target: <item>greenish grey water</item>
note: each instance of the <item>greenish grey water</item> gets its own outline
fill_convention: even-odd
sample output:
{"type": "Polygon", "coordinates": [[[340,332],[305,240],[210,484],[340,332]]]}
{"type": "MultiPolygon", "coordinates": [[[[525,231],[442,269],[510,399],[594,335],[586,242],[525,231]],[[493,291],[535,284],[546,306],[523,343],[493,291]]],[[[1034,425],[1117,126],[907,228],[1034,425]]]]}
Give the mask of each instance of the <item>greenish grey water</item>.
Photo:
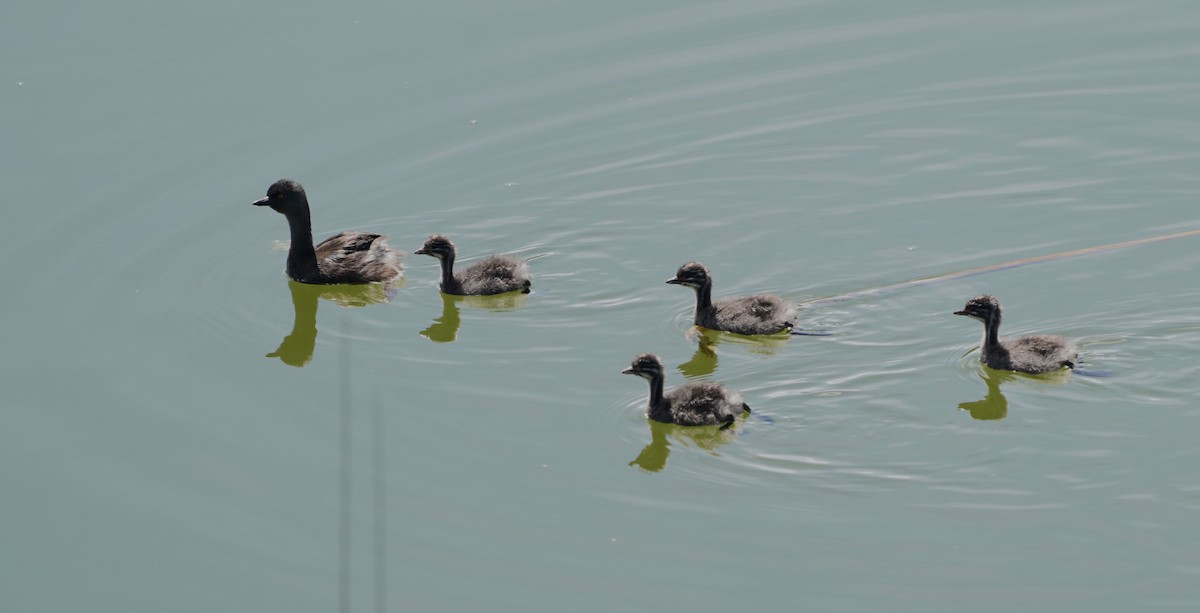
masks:
{"type": "Polygon", "coordinates": [[[72,8],[18,1],[0,9],[5,242],[0,484],[4,490],[0,591],[7,611],[644,610],[1193,610],[1200,602],[1200,479],[1195,473],[1200,330],[1197,238],[1183,239],[910,288],[805,310],[803,324],[835,334],[767,342],[687,333],[691,292],[662,284],[687,259],[710,266],[720,296],[768,289],[801,301],[1031,256],[1196,228],[1200,7],[1188,2],[765,2],[741,3],[464,3],[419,7],[374,3],[163,6],[130,1],[72,8]],[[515,303],[441,299],[432,258],[406,256],[407,278],[388,301],[376,291],[299,288],[282,277],[284,219],[249,204],[281,175],[303,181],[313,202],[315,234],[370,227],[410,253],[432,231],[452,235],[465,259],[498,251],[534,256],[535,293],[515,303]],[[1091,367],[1114,376],[1035,379],[986,372],[973,360],[979,325],[949,314],[985,290],[1004,300],[1007,333],[1058,332],[1079,340],[1091,367]],[[718,379],[741,391],[756,413],[730,435],[647,424],[644,381],[618,374],[639,351],[659,352],[670,369],[669,386],[691,377],[718,379]]]}

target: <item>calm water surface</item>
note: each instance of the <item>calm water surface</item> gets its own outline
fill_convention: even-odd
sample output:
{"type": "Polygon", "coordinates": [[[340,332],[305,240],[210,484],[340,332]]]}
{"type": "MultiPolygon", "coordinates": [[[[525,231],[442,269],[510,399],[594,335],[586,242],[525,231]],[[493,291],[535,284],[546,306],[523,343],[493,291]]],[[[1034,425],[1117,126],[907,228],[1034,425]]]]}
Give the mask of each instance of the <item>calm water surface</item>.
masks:
{"type": "Polygon", "coordinates": [[[662,282],[694,258],[711,267],[718,295],[772,290],[799,302],[1027,257],[1198,228],[1200,6],[1189,2],[1030,2],[462,3],[400,8],[378,3],[167,6],[127,1],[92,7],[17,2],[0,9],[2,180],[6,199],[0,483],[4,490],[0,591],[7,611],[167,611],[1054,610],[1195,610],[1200,604],[1200,409],[1199,237],[1185,238],[817,305],[804,311],[803,325],[833,335],[757,341],[688,331],[692,292],[662,282]],[[397,288],[306,288],[283,278],[285,220],[249,204],[282,175],[306,184],[319,237],[350,228],[380,230],[409,253],[434,231],[454,237],[464,261],[498,251],[533,257],[534,294],[518,299],[443,299],[433,258],[406,256],[407,280],[397,288]],[[1113,376],[1033,378],[986,371],[976,363],[979,324],[950,314],[983,291],[1004,300],[1006,333],[1057,332],[1079,340],[1089,366],[1113,376]],[[641,351],[661,354],[673,386],[689,378],[720,380],[741,391],[756,412],[730,434],[647,423],[645,382],[619,372],[641,351]]]}

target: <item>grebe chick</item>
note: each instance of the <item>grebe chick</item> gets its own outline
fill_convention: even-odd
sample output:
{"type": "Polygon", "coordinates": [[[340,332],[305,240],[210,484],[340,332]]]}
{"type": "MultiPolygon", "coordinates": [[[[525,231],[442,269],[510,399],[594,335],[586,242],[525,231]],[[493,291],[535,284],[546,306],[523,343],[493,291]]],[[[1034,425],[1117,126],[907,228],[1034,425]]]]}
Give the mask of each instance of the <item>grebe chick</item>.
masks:
{"type": "Polygon", "coordinates": [[[738,415],[752,411],[737,392],[727,390],[719,383],[703,381],[693,381],[680,386],[664,396],[664,373],[662,361],[654,354],[644,353],[637,356],[623,373],[637,375],[649,381],[650,389],[648,416],[652,420],[686,426],[721,425],[721,429],[726,429],[733,425],[738,415]]]}
{"type": "Polygon", "coordinates": [[[526,261],[512,256],[504,255],[493,255],[483,259],[456,273],[453,269],[456,252],[453,243],[446,236],[434,234],[413,254],[423,254],[435,257],[440,261],[442,276],[440,287],[443,293],[455,295],[491,295],[515,291],[530,293],[531,278],[526,261]]]}
{"type": "Polygon", "coordinates": [[[984,333],[980,351],[980,360],[992,369],[1016,371],[1033,374],[1038,374],[1056,371],[1065,367],[1074,369],[1079,355],[1074,344],[1060,335],[1035,335],[1004,339],[1000,339],[998,334],[1002,311],[999,301],[991,295],[980,295],[969,300],[963,309],[953,314],[968,316],[984,323],[984,333]]]}
{"type": "Polygon", "coordinates": [[[767,335],[793,331],[797,315],[797,306],[775,295],[763,294],[719,299],[714,303],[711,298],[712,282],[708,269],[701,263],[693,261],[685,264],[678,269],[675,277],[665,283],[686,286],[695,289],[697,300],[693,323],[706,328],[746,335],[767,335]]]}
{"type": "Polygon", "coordinates": [[[349,231],[332,236],[314,247],[312,237],[310,210],[304,189],[295,181],[283,179],[271,185],[265,197],[252,203],[257,206],[266,206],[286,216],[290,227],[291,240],[286,267],[287,276],[299,282],[313,284],[359,284],[392,280],[402,275],[401,252],[389,247],[386,236],[380,234],[349,231]]]}

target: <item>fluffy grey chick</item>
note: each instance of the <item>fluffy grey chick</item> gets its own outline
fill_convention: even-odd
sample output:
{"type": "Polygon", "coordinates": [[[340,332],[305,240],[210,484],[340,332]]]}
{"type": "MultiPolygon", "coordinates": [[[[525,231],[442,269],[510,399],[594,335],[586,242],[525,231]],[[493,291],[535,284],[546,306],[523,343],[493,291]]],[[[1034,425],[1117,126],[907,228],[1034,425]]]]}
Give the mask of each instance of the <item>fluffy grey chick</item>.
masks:
{"type": "Polygon", "coordinates": [[[1065,367],[1074,369],[1078,358],[1078,352],[1074,344],[1060,335],[1034,335],[1004,339],[999,339],[999,329],[1002,309],[998,300],[991,295],[981,295],[970,299],[962,309],[953,314],[971,317],[982,322],[984,326],[984,333],[980,351],[980,360],[992,369],[1016,371],[1033,374],[1038,374],[1056,371],[1065,367]]]}
{"type": "Polygon", "coordinates": [[[453,243],[445,236],[436,234],[429,237],[422,247],[413,253],[434,256],[440,261],[442,277],[440,286],[443,293],[455,295],[494,295],[513,291],[530,292],[531,278],[526,261],[512,256],[504,255],[494,255],[487,257],[456,273],[453,269],[456,253],[453,243]]]}
{"type": "Polygon", "coordinates": [[[707,269],[703,264],[693,261],[680,267],[674,278],[668,279],[666,283],[686,286],[695,289],[697,299],[693,323],[706,328],[746,335],[767,335],[792,331],[796,323],[797,306],[775,295],[761,294],[712,300],[712,280],[707,269]]]}
{"type": "Polygon", "coordinates": [[[623,373],[636,375],[649,381],[650,391],[648,415],[652,420],[686,426],[719,425],[725,430],[734,424],[736,417],[751,410],[738,393],[727,389],[719,383],[698,381],[689,382],[664,395],[664,370],[662,361],[654,354],[644,353],[637,356],[623,373]]]}

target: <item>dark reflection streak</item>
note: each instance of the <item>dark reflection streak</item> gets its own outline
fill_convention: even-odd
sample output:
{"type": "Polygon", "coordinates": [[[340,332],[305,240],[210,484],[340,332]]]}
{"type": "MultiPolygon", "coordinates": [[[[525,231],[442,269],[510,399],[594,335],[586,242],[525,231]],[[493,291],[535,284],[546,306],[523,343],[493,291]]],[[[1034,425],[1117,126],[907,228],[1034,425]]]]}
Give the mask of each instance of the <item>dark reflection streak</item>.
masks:
{"type": "Polygon", "coordinates": [[[380,613],[387,611],[386,566],[386,503],[385,490],[386,480],[384,416],[378,390],[374,390],[372,402],[373,465],[374,547],[374,590],[375,612],[380,613]]]}
{"type": "Polygon", "coordinates": [[[352,424],[351,397],[350,339],[349,324],[344,322],[339,325],[341,335],[339,369],[340,434],[339,443],[340,456],[339,493],[339,574],[338,578],[339,592],[339,611],[346,613],[350,612],[351,532],[351,443],[351,428],[352,424]]]}

